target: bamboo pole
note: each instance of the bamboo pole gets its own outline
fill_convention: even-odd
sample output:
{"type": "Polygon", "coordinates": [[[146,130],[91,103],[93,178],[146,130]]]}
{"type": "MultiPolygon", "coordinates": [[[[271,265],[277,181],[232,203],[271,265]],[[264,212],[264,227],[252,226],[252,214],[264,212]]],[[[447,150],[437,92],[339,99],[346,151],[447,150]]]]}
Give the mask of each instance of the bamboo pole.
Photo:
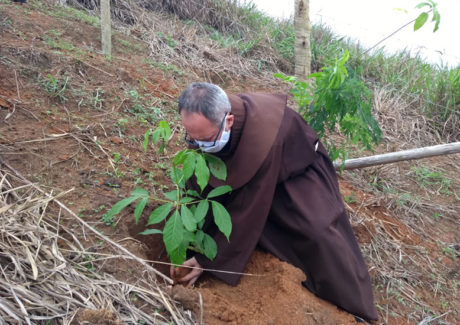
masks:
{"type": "Polygon", "coordinates": [[[110,4],[110,0],[101,0],[101,32],[102,50],[103,54],[110,56],[111,54],[111,25],[110,4]]]}
{"type": "MultiPolygon", "coordinates": [[[[354,169],[367,167],[376,165],[385,164],[401,161],[411,160],[443,155],[456,153],[460,153],[460,142],[456,142],[452,143],[426,147],[395,152],[353,159],[349,159],[345,161],[344,169],[354,169]]],[[[342,161],[336,161],[334,164],[335,169],[341,169],[342,161]]]]}

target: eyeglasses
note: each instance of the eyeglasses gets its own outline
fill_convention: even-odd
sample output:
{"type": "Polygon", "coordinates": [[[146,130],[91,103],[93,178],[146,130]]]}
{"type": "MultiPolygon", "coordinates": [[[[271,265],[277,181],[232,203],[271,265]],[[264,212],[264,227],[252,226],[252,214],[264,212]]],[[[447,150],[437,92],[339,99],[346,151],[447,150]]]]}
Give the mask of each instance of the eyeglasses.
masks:
{"type": "MultiPolygon", "coordinates": [[[[201,147],[211,147],[215,146],[216,143],[221,132],[223,128],[226,117],[228,113],[225,113],[224,117],[221,122],[220,125],[219,130],[212,144],[209,144],[201,145],[201,147]]],[[[196,140],[195,139],[191,140],[189,136],[187,130],[185,133],[184,140],[188,145],[197,147],[200,146],[196,140]]]]}

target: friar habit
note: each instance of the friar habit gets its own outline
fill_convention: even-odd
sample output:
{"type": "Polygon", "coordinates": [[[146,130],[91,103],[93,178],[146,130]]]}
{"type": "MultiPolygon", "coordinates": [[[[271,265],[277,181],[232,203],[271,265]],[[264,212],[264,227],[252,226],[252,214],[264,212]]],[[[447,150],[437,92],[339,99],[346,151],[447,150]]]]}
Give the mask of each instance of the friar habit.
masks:
{"type": "MultiPolygon", "coordinates": [[[[206,232],[212,235],[218,246],[217,257],[212,261],[199,254],[194,256],[203,268],[239,272],[243,272],[253,251],[257,245],[278,257],[302,269],[307,278],[303,283],[311,292],[353,314],[368,320],[377,319],[369,275],[358,245],[348,220],[342,200],[335,171],[326,151],[313,130],[299,114],[286,106],[287,96],[264,94],[229,95],[234,121],[229,142],[223,150],[216,154],[227,164],[228,176],[225,182],[211,177],[207,191],[215,187],[226,184],[232,187],[232,192],[219,198],[231,215],[233,227],[229,242],[208,217],[204,227],[206,232]]],[[[229,273],[211,272],[229,285],[236,285],[241,275],[229,273]]]]}

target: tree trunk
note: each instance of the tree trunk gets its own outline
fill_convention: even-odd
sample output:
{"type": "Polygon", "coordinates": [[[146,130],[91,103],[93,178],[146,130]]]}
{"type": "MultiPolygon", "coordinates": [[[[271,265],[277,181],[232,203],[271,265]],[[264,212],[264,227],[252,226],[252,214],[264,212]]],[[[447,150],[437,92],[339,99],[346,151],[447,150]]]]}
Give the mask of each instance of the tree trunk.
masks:
{"type": "Polygon", "coordinates": [[[111,25],[110,4],[110,0],[101,0],[101,32],[102,50],[103,54],[110,56],[111,54],[111,25]]]}
{"type": "Polygon", "coordinates": [[[298,80],[305,81],[307,76],[311,73],[311,59],[310,36],[310,29],[311,31],[309,16],[309,0],[295,0],[295,14],[294,18],[295,36],[295,48],[294,52],[295,60],[295,75],[298,80]]]}

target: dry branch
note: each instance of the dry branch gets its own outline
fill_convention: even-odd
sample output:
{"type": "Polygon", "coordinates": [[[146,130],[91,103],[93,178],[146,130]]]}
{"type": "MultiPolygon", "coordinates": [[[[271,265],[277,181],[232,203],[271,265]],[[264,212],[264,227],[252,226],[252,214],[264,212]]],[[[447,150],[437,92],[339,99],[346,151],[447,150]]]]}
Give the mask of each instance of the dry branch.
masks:
{"type": "MultiPolygon", "coordinates": [[[[395,162],[426,158],[429,157],[444,155],[456,153],[460,153],[460,142],[439,145],[402,151],[377,155],[366,157],[345,160],[343,169],[353,169],[386,164],[395,162]]],[[[333,162],[336,169],[341,169],[342,165],[342,161],[333,162]]]]}

